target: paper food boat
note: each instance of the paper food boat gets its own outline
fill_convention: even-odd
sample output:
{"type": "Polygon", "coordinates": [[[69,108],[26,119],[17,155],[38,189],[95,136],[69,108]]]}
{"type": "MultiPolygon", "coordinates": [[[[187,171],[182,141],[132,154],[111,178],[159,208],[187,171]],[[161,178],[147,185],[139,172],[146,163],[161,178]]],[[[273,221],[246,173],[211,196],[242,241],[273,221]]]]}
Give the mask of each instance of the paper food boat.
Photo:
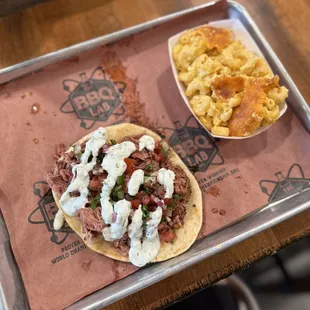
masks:
{"type": "MultiPolygon", "coordinates": [[[[178,41],[180,37],[185,31],[180,33],[179,33],[168,39],[168,45],[170,61],[174,77],[179,90],[182,97],[187,106],[200,124],[210,135],[217,138],[228,139],[246,139],[257,135],[267,130],[272,124],[267,126],[263,126],[258,129],[251,135],[243,137],[229,136],[221,136],[212,134],[202,123],[193,111],[189,101],[185,94],[185,87],[182,82],[178,78],[178,71],[175,64],[172,54],[172,50],[178,41]]],[[[257,55],[265,58],[253,39],[246,29],[240,21],[236,19],[229,20],[222,20],[208,23],[208,25],[214,27],[230,29],[232,32],[234,39],[240,40],[243,45],[248,49],[253,52],[257,55]]],[[[286,112],[287,108],[286,102],[282,102],[279,106],[280,111],[279,118],[286,112]]],[[[198,28],[204,25],[200,25],[191,29],[187,29],[186,31],[198,28]]]]}

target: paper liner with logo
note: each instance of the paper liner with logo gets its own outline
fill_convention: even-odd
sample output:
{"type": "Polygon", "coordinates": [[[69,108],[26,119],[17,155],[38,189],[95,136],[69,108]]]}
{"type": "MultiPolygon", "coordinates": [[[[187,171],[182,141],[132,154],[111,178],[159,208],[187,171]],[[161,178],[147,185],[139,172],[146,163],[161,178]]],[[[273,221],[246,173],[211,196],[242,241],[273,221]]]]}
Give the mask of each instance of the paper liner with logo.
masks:
{"type": "MultiPolygon", "coordinates": [[[[0,91],[1,112],[0,117],[0,136],[2,141],[0,184],[0,206],[10,237],[10,241],[26,290],[31,309],[38,310],[56,310],[65,308],[76,301],[138,270],[132,264],[111,259],[89,249],[69,227],[64,226],[61,231],[53,231],[53,220],[58,208],[43,179],[43,172],[52,170],[53,164],[52,150],[60,142],[70,145],[100,126],[105,127],[126,121],[138,123],[149,118],[147,128],[154,128],[154,123],[164,131],[165,140],[176,152],[194,175],[202,191],[203,207],[203,224],[198,237],[204,237],[240,219],[269,202],[273,202],[310,187],[310,163],[306,155],[310,152],[309,135],[290,109],[267,131],[251,139],[241,140],[215,140],[199,124],[184,103],[173,77],[167,47],[167,40],[175,34],[213,20],[223,20],[227,15],[227,4],[221,1],[212,6],[151,29],[136,35],[55,64],[29,75],[1,86],[0,91]],[[34,103],[39,109],[36,114],[31,113],[34,103]],[[113,99],[106,98],[112,94],[113,99]]],[[[193,243],[191,256],[205,243],[208,249],[207,239],[193,243]]],[[[231,263],[234,269],[245,263],[235,261],[231,263]]],[[[219,270],[216,277],[225,276],[225,270],[219,270]]],[[[181,261],[188,251],[174,259],[181,261]]],[[[100,297],[108,293],[100,292],[100,297]]],[[[256,254],[261,256],[260,249],[256,254]]],[[[177,263],[172,259],[171,264],[177,263]]]]}
{"type": "MultiPolygon", "coordinates": [[[[254,131],[251,135],[245,137],[227,136],[223,136],[212,134],[203,124],[193,111],[191,106],[189,100],[185,94],[185,89],[184,85],[178,78],[178,69],[177,69],[173,58],[172,51],[173,48],[176,44],[183,33],[189,30],[198,28],[204,25],[200,25],[200,26],[189,29],[185,31],[179,33],[168,39],[169,56],[172,69],[175,80],[181,95],[185,103],[197,120],[206,131],[212,136],[217,138],[230,139],[246,139],[257,135],[265,131],[273,125],[263,126],[254,131]]],[[[261,52],[259,48],[246,29],[240,21],[235,19],[230,20],[222,20],[208,23],[211,27],[224,28],[231,30],[234,40],[240,40],[245,47],[259,56],[265,58],[261,52]]],[[[286,112],[287,108],[287,104],[284,102],[279,105],[280,113],[278,119],[286,112]]]]}
{"type": "MultiPolygon", "coordinates": [[[[161,242],[161,246],[158,254],[153,262],[163,261],[176,256],[184,252],[193,244],[197,237],[202,224],[202,195],[197,181],[176,153],[170,148],[170,152],[169,159],[173,164],[182,168],[190,180],[192,192],[187,205],[187,213],[184,219],[184,225],[181,227],[175,230],[177,239],[172,243],[161,242]]],[[[161,139],[157,134],[143,127],[131,124],[122,124],[106,127],[108,133],[109,139],[113,139],[119,141],[128,136],[142,135],[144,134],[152,136],[156,141],[160,141],[161,139]]],[[[115,246],[110,242],[105,241],[103,237],[96,237],[90,242],[84,241],[87,246],[94,251],[114,259],[122,261],[129,261],[128,256],[123,256],[115,246]]],[[[63,212],[66,221],[71,228],[83,239],[82,226],[78,216],[68,216],[63,212]]],[[[58,207],[61,209],[59,201],[60,197],[56,192],[52,192],[58,207]]],[[[92,134],[89,134],[79,141],[81,143],[88,140],[92,134]]]]}

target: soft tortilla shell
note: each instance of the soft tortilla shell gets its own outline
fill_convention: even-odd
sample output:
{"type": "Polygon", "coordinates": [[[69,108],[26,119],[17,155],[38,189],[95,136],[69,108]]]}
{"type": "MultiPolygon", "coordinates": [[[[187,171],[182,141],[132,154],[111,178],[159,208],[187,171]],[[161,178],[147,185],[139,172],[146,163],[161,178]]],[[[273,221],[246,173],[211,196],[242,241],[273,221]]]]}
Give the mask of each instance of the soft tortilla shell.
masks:
{"type": "MultiPolygon", "coordinates": [[[[195,241],[202,225],[202,195],[198,183],[186,166],[174,151],[170,147],[170,159],[173,164],[181,167],[187,175],[191,183],[192,191],[187,208],[187,213],[184,219],[184,226],[175,230],[177,238],[173,244],[164,242],[161,242],[161,247],[157,256],[152,262],[156,262],[163,261],[179,255],[187,250],[195,241]]],[[[109,139],[113,139],[119,141],[128,136],[132,136],[144,134],[152,136],[157,141],[162,140],[159,136],[153,132],[145,128],[132,124],[127,123],[106,127],[109,139]]],[[[111,258],[122,261],[129,261],[128,256],[122,256],[118,249],[114,247],[112,243],[106,241],[101,237],[94,237],[91,243],[84,241],[89,248],[99,253],[111,258]]],[[[83,239],[82,226],[77,216],[69,216],[62,212],[68,225],[83,239]]],[[[58,208],[61,209],[59,201],[60,197],[57,193],[53,191],[53,195],[58,208]]],[[[89,139],[91,135],[91,133],[80,140],[79,143],[89,139]]]]}

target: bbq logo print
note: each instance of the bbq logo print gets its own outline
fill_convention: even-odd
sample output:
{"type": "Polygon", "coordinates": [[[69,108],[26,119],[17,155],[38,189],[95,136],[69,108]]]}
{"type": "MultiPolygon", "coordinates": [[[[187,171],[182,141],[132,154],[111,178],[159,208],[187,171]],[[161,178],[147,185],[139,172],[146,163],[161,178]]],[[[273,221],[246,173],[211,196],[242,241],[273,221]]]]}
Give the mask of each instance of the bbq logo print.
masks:
{"type": "Polygon", "coordinates": [[[64,113],[75,113],[77,117],[81,120],[80,126],[87,129],[92,128],[97,121],[101,121],[105,122],[112,116],[118,117],[125,115],[125,109],[121,102],[121,95],[125,90],[126,84],[120,81],[118,82],[113,82],[107,79],[105,72],[100,66],[94,70],[89,79],[87,77],[85,72],[80,74],[80,81],[69,79],[63,80],[63,87],[65,91],[69,92],[68,100],[63,103],[60,108],[60,111],[64,113]]]}
{"type": "Polygon", "coordinates": [[[288,172],[286,178],[280,170],[275,175],[278,180],[262,180],[259,184],[262,192],[269,196],[268,198],[268,202],[273,202],[288,197],[305,189],[310,187],[310,178],[305,178],[304,173],[300,165],[294,163],[290,168],[288,172]]]}
{"type": "Polygon", "coordinates": [[[179,121],[174,122],[175,126],[175,129],[165,128],[166,131],[174,131],[168,140],[168,144],[172,147],[191,171],[194,172],[200,171],[202,172],[207,170],[210,165],[220,165],[224,163],[224,160],[219,151],[215,143],[212,139],[207,133],[198,123],[192,115],[187,120],[184,125],[179,121]]]}
{"type": "Polygon", "coordinates": [[[28,217],[28,222],[31,224],[36,224],[45,225],[47,229],[51,234],[50,240],[54,243],[59,245],[63,243],[67,238],[69,234],[73,232],[66,222],[63,227],[59,230],[55,230],[53,227],[53,222],[58,209],[53,197],[52,192],[49,188],[46,192],[46,188],[48,188],[47,183],[43,181],[38,181],[33,184],[33,194],[39,197],[38,206],[32,211],[28,217]]]}

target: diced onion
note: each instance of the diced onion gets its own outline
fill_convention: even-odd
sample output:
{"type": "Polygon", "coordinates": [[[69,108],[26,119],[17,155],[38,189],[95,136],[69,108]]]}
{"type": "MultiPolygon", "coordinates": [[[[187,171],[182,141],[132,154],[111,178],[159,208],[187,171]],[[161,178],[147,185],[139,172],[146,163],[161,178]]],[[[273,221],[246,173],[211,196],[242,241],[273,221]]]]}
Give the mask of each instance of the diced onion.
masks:
{"type": "Polygon", "coordinates": [[[154,200],[154,202],[158,205],[156,206],[163,207],[164,206],[164,202],[158,198],[156,197],[154,200]]]}
{"type": "Polygon", "coordinates": [[[118,213],[114,212],[112,214],[112,222],[115,223],[116,222],[117,214],[118,213]]]}

